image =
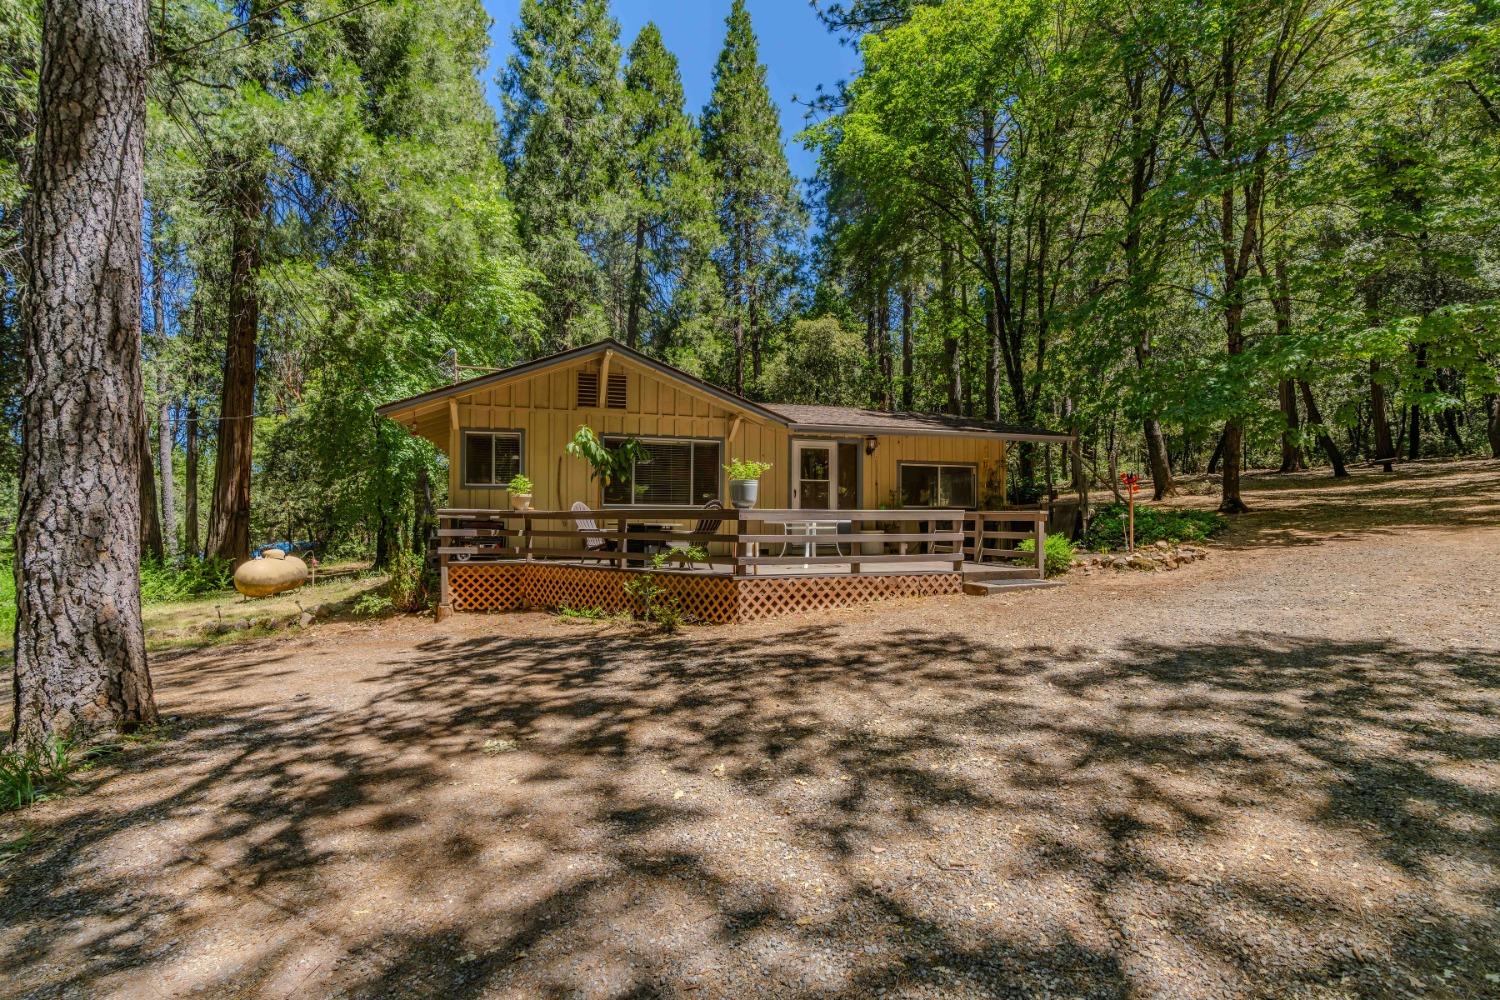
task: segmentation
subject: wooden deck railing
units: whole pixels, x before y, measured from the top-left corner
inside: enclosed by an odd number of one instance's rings
[[[466,562],[558,560],[641,570],[660,549],[691,545],[707,553],[690,565],[678,561],[657,572],[705,572],[739,576],[838,572],[841,565],[849,572],[959,572],[969,544],[964,522],[971,515],[961,510],[823,510],[791,509],[715,510],[639,507],[580,511],[441,509],[436,547],[444,605],[447,601],[449,566]],[[713,531],[696,532],[699,522],[720,522]]]
[[[1045,553],[1048,513],[1045,509],[1014,509],[970,512],[966,517],[965,555],[974,563],[982,563],[989,558],[1033,564],[1038,579],[1045,578]],[[1022,551],[1018,546],[1027,539],[1034,542],[1034,551]]]

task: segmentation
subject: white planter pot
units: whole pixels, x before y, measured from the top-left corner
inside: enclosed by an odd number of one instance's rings
[[[531,508],[532,494],[510,494],[510,501],[512,509],[518,511],[527,510]]]

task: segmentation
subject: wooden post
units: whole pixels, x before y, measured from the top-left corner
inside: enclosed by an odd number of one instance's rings
[[[1045,570],[1046,516],[1045,512],[1039,514],[1035,523],[1035,533],[1036,563],[1039,579],[1045,579],[1046,572]]]
[[[629,564],[628,555],[628,521],[626,515],[622,514],[617,518],[617,548],[616,563],[622,568],[628,568]],[[609,359],[606,354],[606,361]]]
[[[744,533],[744,521],[737,513],[733,519],[734,529],[736,540],[730,544],[733,555],[733,575],[738,576],[746,575],[746,567],[743,562],[747,555],[747,543],[739,541],[739,537]]]
[[[965,532],[966,516],[961,513],[955,518],[948,521],[949,531],[956,532],[961,536],[956,540],[952,565],[953,572],[961,573],[965,556],[964,550],[966,541]]]
[[[528,513],[523,511],[520,515],[521,521],[521,534],[520,545],[523,559],[527,562],[533,561],[532,552],[532,519]]]
[[[435,613],[435,621],[441,622],[453,614],[449,571],[449,555],[445,553],[439,553],[439,598]],[[444,518],[439,521],[440,526],[447,526],[453,523],[452,519]],[[439,547],[443,547],[445,540],[441,535],[438,540]]]

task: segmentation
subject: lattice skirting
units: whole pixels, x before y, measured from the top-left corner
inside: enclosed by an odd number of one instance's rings
[[[745,577],[661,574],[659,578],[689,619],[714,623],[733,623],[896,598],[961,594],[963,577],[956,572],[913,575],[860,574],[789,577]],[[613,568],[539,563],[450,563],[449,576],[452,608],[467,611],[498,611],[531,608],[596,608],[615,613],[636,610],[624,591],[624,583],[633,573]]]

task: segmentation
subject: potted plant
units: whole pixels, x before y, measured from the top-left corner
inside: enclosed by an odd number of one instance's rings
[[[526,476],[518,473],[509,481],[508,488],[510,502],[513,510],[522,511],[530,508],[533,495],[533,482]]]
[[[617,482],[629,481],[634,464],[650,461],[650,453],[635,437],[627,438],[614,448],[607,447],[592,429],[582,424],[564,450],[568,454],[582,459],[590,465],[592,477],[600,480],[606,488]]]
[[[725,468],[729,476],[730,501],[736,509],[752,509],[758,500],[758,483],[761,476],[771,468],[771,464],[752,460],[734,459]]]

